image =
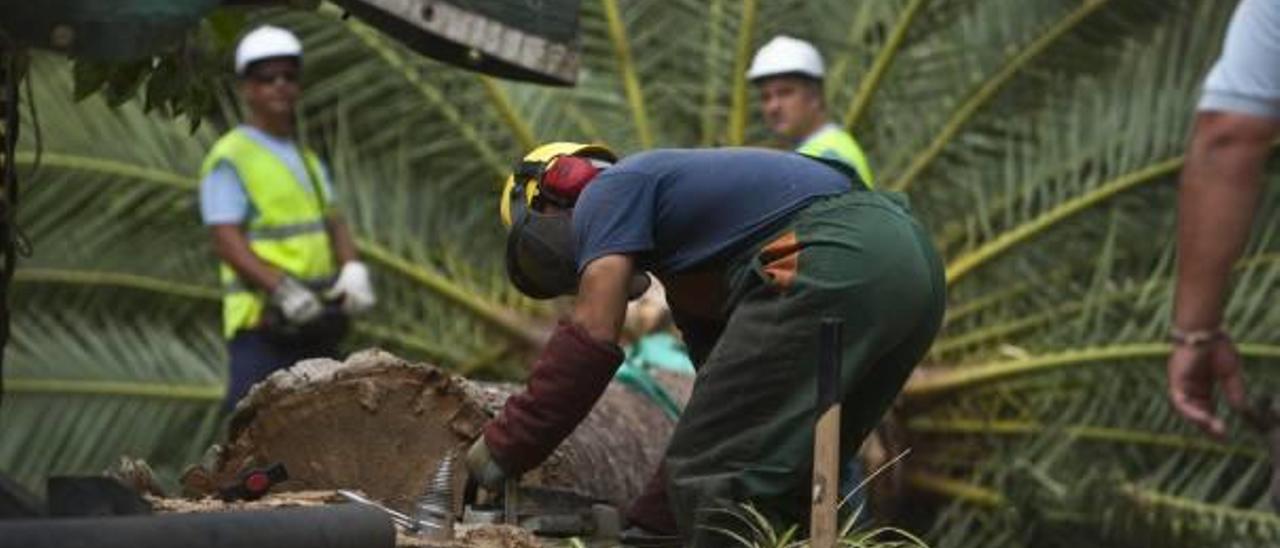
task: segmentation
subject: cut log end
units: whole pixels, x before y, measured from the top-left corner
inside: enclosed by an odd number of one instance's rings
[[[473,382],[427,364],[411,363],[379,349],[352,354],[345,362],[324,359],[308,360],[274,374],[253,388],[232,414],[226,443],[211,474],[214,485],[232,484],[242,471],[280,461],[287,468],[290,478],[272,491],[354,488],[391,507],[408,513],[433,479],[441,461],[452,451],[461,453],[519,385]],[[623,508],[641,489],[659,460],[675,424],[645,397],[618,385],[610,386],[589,416],[544,464],[522,477],[522,484],[565,490]],[[451,477],[455,512],[460,512],[466,471],[459,455]],[[682,402],[693,380],[689,377],[660,379]]]

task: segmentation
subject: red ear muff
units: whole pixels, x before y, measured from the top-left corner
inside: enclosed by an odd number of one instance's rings
[[[554,159],[543,174],[541,187],[543,191],[553,196],[556,201],[563,201],[566,206],[571,205],[575,202],[583,189],[600,171],[589,159],[575,156],[561,156]]]

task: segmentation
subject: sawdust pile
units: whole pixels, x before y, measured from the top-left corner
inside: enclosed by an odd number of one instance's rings
[[[240,501],[228,503],[211,497],[197,499],[148,496],[143,497],[149,502],[156,513],[185,513],[231,511],[260,510],[291,507],[309,507],[329,504],[346,503],[345,499],[338,495],[336,491],[299,491],[271,494],[255,501]]]

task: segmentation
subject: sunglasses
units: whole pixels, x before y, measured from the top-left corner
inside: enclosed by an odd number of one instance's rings
[[[281,81],[292,84],[298,83],[300,76],[299,72],[295,70],[282,70],[274,72],[250,72],[247,76],[248,79],[256,83],[265,85],[274,84]]]

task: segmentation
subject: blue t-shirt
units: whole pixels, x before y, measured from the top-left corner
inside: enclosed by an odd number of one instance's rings
[[[235,168],[229,162],[221,161],[214,168],[200,183],[200,209],[204,225],[229,224],[246,224],[258,214],[252,203]],[[286,164],[295,178],[308,194],[314,196],[314,190],[294,141],[273,136],[251,126],[243,125],[239,126],[249,137],[269,150]],[[328,204],[334,204],[333,192],[327,171],[322,167],[317,175],[325,193],[329,197]]]
[[[792,213],[821,196],[844,193],[851,189],[851,182],[844,174],[819,162],[794,153],[748,148],[655,150],[630,156],[602,172],[582,193],[573,211],[573,226],[579,272],[592,261],[607,254],[632,254],[641,268],[660,274],[675,274],[738,249],[765,236]]]

